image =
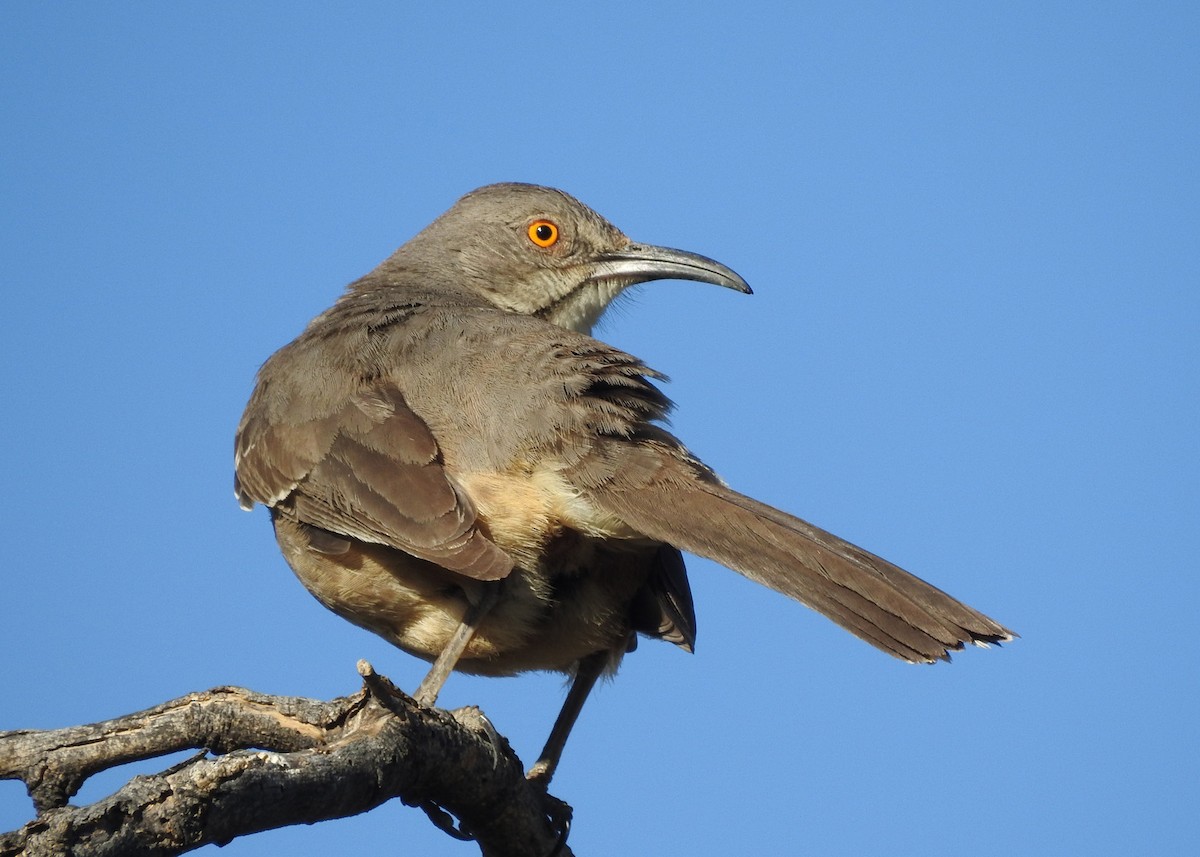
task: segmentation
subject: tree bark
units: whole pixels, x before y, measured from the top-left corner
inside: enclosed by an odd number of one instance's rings
[[[474,838],[486,857],[542,857],[571,854],[565,843],[571,809],[526,779],[521,762],[478,709],[423,709],[365,662],[358,664],[365,685],[356,695],[325,702],[301,698],[269,696],[228,686],[188,695],[144,711],[100,723],[47,731],[0,732],[0,777],[25,781],[38,815],[19,830],[0,834],[0,857],[173,855],[263,830],[363,813],[393,798],[423,809],[438,827],[460,838]],[[109,797],[84,807],[66,803],[88,777],[107,768],[191,748],[202,752],[156,775],[136,777]]]

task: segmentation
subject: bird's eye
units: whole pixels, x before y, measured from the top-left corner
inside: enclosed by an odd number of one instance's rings
[[[527,231],[528,238],[536,245],[543,248],[549,248],[559,241],[559,230],[555,224],[547,220],[537,220],[530,224]]]

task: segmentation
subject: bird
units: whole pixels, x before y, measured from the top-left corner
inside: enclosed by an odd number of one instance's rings
[[[693,651],[697,619],[682,552],[708,558],[815,610],[878,649],[904,661],[933,664],[970,643],[985,646],[1013,640],[1014,632],[899,567],[793,515],[733,490],[664,426],[671,404],[660,388],[666,377],[633,356],[592,337],[592,328],[614,300],[630,286],[661,279],[690,280],[750,293],[747,282],[729,267],[699,254],[634,241],[595,211],[561,190],[531,184],[501,183],[471,191],[362,278],[261,366],[235,439],[235,494],[242,507],[267,506],[282,555],[302,583],[326,608],[433,665],[413,696],[431,707],[452,670],[502,677],[529,671],[562,671],[571,681],[547,742],[526,776],[546,785],[556,770],[568,736],[597,679],[614,671],[642,634]]]

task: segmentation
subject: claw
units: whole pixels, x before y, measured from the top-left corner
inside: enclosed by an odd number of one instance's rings
[[[544,809],[547,817],[558,832],[557,842],[546,857],[558,857],[565,846],[570,832],[573,815],[573,808],[565,802],[547,793],[543,797]]]
[[[475,841],[475,836],[459,822],[457,826],[454,817],[435,802],[431,801],[424,801],[418,805],[426,814],[434,825],[451,837],[460,841]]]

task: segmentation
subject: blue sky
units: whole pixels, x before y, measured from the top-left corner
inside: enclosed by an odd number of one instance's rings
[[[468,189],[497,180],[535,181],[572,191],[638,240],[692,249],[730,264],[756,288],[753,298],[694,283],[649,284],[608,317],[598,334],[671,375],[675,431],[737,488],[816,522],[912,570],[1021,632],[1018,643],[927,669],[896,663],[806,610],[701,559],[689,561],[701,631],[695,656],[646,642],[587,705],[553,789],[577,808],[572,842],[579,854],[1196,854],[1200,847],[1196,769],[1200,714],[1192,612],[1200,596],[1195,548],[1200,521],[1200,14],[1194,4],[928,4],[640,4],[496,6],[475,3],[415,12],[394,3],[299,11],[294,4],[6,4],[0,15],[0,274],[3,284],[0,458],[7,546],[0,616],[0,728],[46,728],[105,719],[220,683],[323,699],[355,691],[358,657],[411,689],[426,666],[326,612],[297,583],[276,551],[265,512],[242,513],[232,498],[232,436],[259,364],[338,294]],[[477,854],[433,830],[422,815],[395,803],[362,817],[237,840],[222,855],[346,852],[391,841],[409,853]],[[558,676],[450,680],[443,704],[479,703],[527,761],[535,757],[562,696]],[[0,828],[18,827],[31,811],[20,785],[0,783]],[[84,791],[91,800],[128,772]]]

